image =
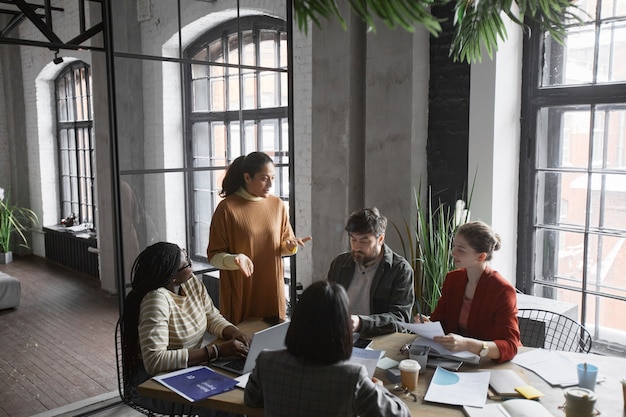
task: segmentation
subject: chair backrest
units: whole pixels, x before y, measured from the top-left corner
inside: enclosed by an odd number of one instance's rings
[[[118,388],[120,397],[123,403],[137,411],[147,416],[155,417],[158,416],[162,416],[162,414],[158,414],[139,405],[133,402],[130,395],[129,382],[125,380],[124,376],[122,338],[122,317],[117,322],[115,331],[116,347],[116,362],[117,366]]]
[[[587,353],[591,350],[592,342],[591,334],[585,329],[583,325],[568,317],[554,312],[536,309],[519,309],[518,314],[521,341],[524,346],[550,349],[555,350]]]

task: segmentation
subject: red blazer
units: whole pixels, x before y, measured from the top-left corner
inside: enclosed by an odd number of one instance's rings
[[[459,269],[449,272],[446,276],[442,289],[442,295],[438,301],[437,305],[430,317],[430,321],[440,321],[445,332],[458,334],[482,340],[495,342],[501,354],[499,362],[511,360],[517,353],[518,346],[521,346],[516,303],[516,292],[513,286],[497,272],[487,267],[479,279],[469,314],[466,334],[461,334],[459,328],[459,317],[468,277],[465,269]]]

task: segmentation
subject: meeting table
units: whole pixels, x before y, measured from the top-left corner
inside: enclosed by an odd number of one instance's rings
[[[575,363],[588,362],[598,366],[600,378],[595,390],[597,398],[595,408],[601,416],[612,417],[626,416],[621,380],[626,377],[626,358],[611,356],[570,352],[560,352]],[[458,372],[479,371],[494,369],[513,369],[525,380],[544,394],[538,401],[555,417],[566,417],[562,407],[565,402],[565,388],[551,386],[535,373],[512,362],[496,363],[488,359],[482,359],[478,365],[464,364]],[[407,405],[412,415],[423,417],[457,417],[465,416],[460,406],[431,403],[423,400],[435,370],[428,367],[424,373],[419,375],[418,386],[416,392],[417,402],[411,397],[394,391],[395,383],[389,381],[386,370],[377,368],[374,376],[381,380],[390,391],[397,394]],[[195,406],[260,417],[264,415],[262,408],[247,407],[243,402],[244,392],[242,388],[236,388],[195,403]],[[401,353],[401,347],[416,340],[416,335],[408,333],[394,333],[372,337],[373,341],[371,348],[384,351],[386,357],[398,361],[408,358],[408,353]],[[187,405],[192,405],[180,396],[152,379],[151,378],[138,386],[139,395],[171,401]],[[248,335],[268,326],[261,319],[250,319],[237,326]],[[532,348],[521,347],[518,353],[522,353]],[[486,403],[495,402],[489,398]]]

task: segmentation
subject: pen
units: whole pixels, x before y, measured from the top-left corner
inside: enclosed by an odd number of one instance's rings
[[[420,323],[424,323],[424,320],[422,315],[420,303],[417,301],[416,300],[415,306],[418,312],[419,321]]]

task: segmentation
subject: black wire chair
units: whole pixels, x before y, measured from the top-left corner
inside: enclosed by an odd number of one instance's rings
[[[166,415],[153,412],[133,402],[130,395],[130,389],[129,382],[124,379],[123,368],[122,338],[121,333],[121,327],[122,317],[117,321],[115,333],[116,345],[116,361],[117,367],[118,387],[120,398],[124,404],[141,413],[147,416],[154,417],[165,417]]]
[[[554,350],[587,353],[591,350],[592,344],[592,337],[588,330],[581,324],[564,315],[549,311],[537,309],[519,309],[518,314],[519,326],[522,345],[529,347],[542,348]]]

